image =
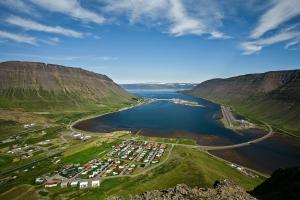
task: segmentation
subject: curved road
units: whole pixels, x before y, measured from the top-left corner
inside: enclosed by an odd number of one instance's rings
[[[269,131],[266,135],[265,135],[259,138],[255,139],[245,142],[231,145],[215,146],[196,145],[180,144],[176,143],[158,142],[155,143],[162,143],[170,145],[184,146],[187,147],[199,148],[203,150],[213,150],[228,149],[241,147],[250,145],[256,143],[260,142],[272,136],[273,134],[273,130],[271,126],[264,122],[263,123],[268,127]],[[131,139],[127,139],[130,140],[140,141],[144,141],[146,140],[133,139],[133,138]],[[145,141],[147,142],[153,142],[155,141]]]
[[[199,145],[199,148],[201,148],[205,150],[212,150],[227,149],[236,148],[250,145],[256,143],[260,142],[272,136],[273,134],[273,130],[271,126],[265,123],[265,124],[269,129],[269,130],[268,134],[267,134],[262,137],[252,140],[245,142],[232,145],[220,146],[203,146]]]

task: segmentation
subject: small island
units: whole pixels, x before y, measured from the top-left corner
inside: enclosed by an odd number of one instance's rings
[[[174,98],[172,99],[170,99],[170,101],[176,104],[179,104],[187,106],[204,107],[204,106],[199,104],[199,103],[192,101],[185,100]]]

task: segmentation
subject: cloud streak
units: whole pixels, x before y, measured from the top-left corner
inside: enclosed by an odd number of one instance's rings
[[[230,38],[227,36],[218,30],[218,29],[222,24],[223,15],[217,5],[212,1],[195,0],[191,1],[175,0],[154,0],[150,1],[136,0],[114,0],[116,1],[105,0],[104,13],[112,13],[116,15],[126,15],[131,24],[142,23],[151,26],[155,26],[159,28],[167,28],[163,32],[176,37],[187,35],[201,35],[208,34],[212,38],[221,38],[225,39]],[[195,3],[200,8],[195,10]],[[205,9],[201,8],[205,6]]]
[[[276,0],[274,5],[267,12],[262,15],[256,28],[252,31],[251,36],[251,38],[256,39],[262,36],[267,32],[271,30],[275,29],[280,25],[296,16],[300,14],[300,1],[298,0]]]
[[[299,24],[293,24],[286,28],[287,26],[286,24],[299,15],[300,15],[300,0],[274,0],[272,5],[260,18],[257,25],[250,34],[250,40],[240,44],[240,47],[243,51],[243,55],[250,55],[261,51],[265,47],[276,43],[285,42],[289,42],[285,45],[285,49],[289,49],[289,48],[298,44],[300,39],[300,35]]]
[[[6,21],[7,23],[18,26],[26,30],[38,31],[42,32],[53,33],[62,35],[70,37],[78,38],[82,38],[84,34],[73,30],[64,28],[59,26],[50,26],[44,25],[34,21],[28,19],[24,19],[16,16],[11,16],[6,19]]]
[[[300,36],[300,32],[298,31],[284,31],[277,34],[267,38],[263,38],[258,40],[247,42],[245,42],[241,44],[241,48],[244,50],[243,54],[245,55],[249,55],[260,51],[266,46],[281,42],[282,42],[297,38],[299,42]],[[286,45],[287,48],[292,45],[294,45],[297,43],[288,43],[288,45]]]
[[[46,10],[48,10],[54,12],[58,12],[72,17],[78,20],[80,20],[86,22],[91,22],[99,24],[101,24],[105,22],[105,18],[103,16],[81,6],[78,0],[61,0],[57,1],[51,0],[30,0],[31,2],[40,7]]]
[[[37,43],[37,39],[33,37],[19,34],[11,33],[12,32],[2,31],[0,29],[0,37],[14,41],[20,43],[24,43],[34,45],[38,44]]]
[[[33,8],[24,2],[20,0],[1,0],[0,3],[0,5],[2,5],[10,9],[11,10],[16,10],[23,13],[29,14],[33,15],[31,14],[35,13]]]
[[[30,54],[24,53],[17,53],[13,54],[6,54],[6,55],[23,58],[31,58],[44,60],[63,61],[69,61],[88,60],[92,60],[99,61],[103,62],[110,61],[118,60],[118,57],[104,56],[89,55],[83,56],[65,55],[51,55],[53,56],[47,55]]]

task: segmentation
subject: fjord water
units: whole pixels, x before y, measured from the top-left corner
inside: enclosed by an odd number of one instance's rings
[[[146,136],[190,138],[196,140],[198,144],[207,145],[220,145],[237,143],[246,141],[260,136],[262,134],[257,132],[238,134],[230,129],[226,129],[216,118],[220,115],[220,109],[219,105],[210,102],[206,100],[192,97],[178,93],[173,90],[136,90],[130,91],[136,95],[148,98],[162,99],[157,101],[139,106],[119,112],[113,113],[107,115],[84,121],[76,125],[75,128],[96,132],[111,132],[115,130],[122,130],[127,129]],[[202,107],[187,106],[173,103],[166,99],[177,98],[191,101],[195,101],[202,105]]]
[[[126,110],[83,121],[77,124],[74,128],[96,132],[110,132],[116,130],[131,130],[132,132],[147,136],[162,137],[189,138],[195,140],[198,144],[205,145],[224,145],[243,142],[262,136],[266,132],[256,129],[252,129],[239,133],[226,129],[218,119],[220,116],[220,106],[204,99],[196,98],[179,93],[174,90],[130,90],[130,92],[142,97],[161,99],[155,102],[139,106]],[[244,166],[269,174],[274,170],[280,167],[284,167],[300,165],[300,141],[291,137],[277,134],[270,138],[259,143],[244,147],[234,149],[210,151],[210,153]],[[192,101],[196,101],[204,107],[195,107],[175,104],[165,99],[177,98]]]

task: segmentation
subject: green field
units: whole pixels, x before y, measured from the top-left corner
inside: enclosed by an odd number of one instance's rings
[[[74,154],[63,157],[62,162],[64,164],[71,164],[71,163],[75,164],[79,163],[80,164],[84,164],[90,160],[95,158],[99,157],[99,154],[103,155],[103,152],[106,152],[110,150],[112,145],[113,145],[120,141],[113,141],[115,142],[108,143],[104,142],[99,146],[93,146],[78,152]]]

